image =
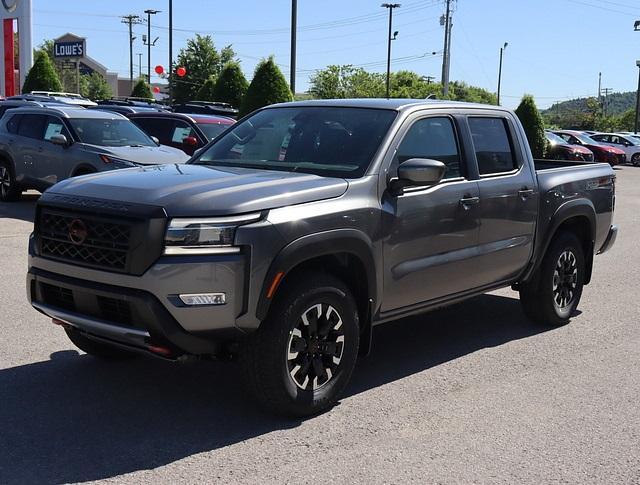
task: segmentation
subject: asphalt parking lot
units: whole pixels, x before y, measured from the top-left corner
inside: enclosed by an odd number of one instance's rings
[[[143,358],[132,362],[104,363],[75,350],[61,329],[30,308],[25,297],[26,249],[36,194],[14,204],[0,204],[0,323],[0,484],[81,482],[97,480],[136,483],[312,483],[640,483],[640,300],[636,291],[640,284],[640,168],[618,168],[616,221],[621,231],[614,249],[596,259],[593,283],[585,288],[579,314],[565,328],[543,329],[526,321],[515,293],[505,289],[440,311],[375,328],[373,355],[360,361],[349,389],[337,407],[322,415],[302,421],[281,420],[259,411],[244,394],[235,364],[203,362],[180,366]]]

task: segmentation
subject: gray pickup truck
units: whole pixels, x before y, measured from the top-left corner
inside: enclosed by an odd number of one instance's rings
[[[122,358],[141,353],[171,360],[237,356],[245,371],[243,379],[259,400],[276,411],[292,415],[312,415],[333,404],[348,383],[358,355],[370,351],[373,326],[508,286],[518,289],[527,316],[544,325],[562,325],[568,321],[579,302],[583,287],[591,281],[594,256],[612,247],[618,230],[613,224],[615,175],[609,164],[533,161],[522,127],[510,110],[485,105],[417,100],[337,100],[279,104],[257,111],[233,126],[200,151],[187,164],[134,168],[65,180],[46,191],[37,204],[34,232],[30,240],[27,288],[31,305],[63,327],[73,344],[90,354],[105,358]]]

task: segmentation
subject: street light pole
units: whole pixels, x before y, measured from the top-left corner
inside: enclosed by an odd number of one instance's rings
[[[172,82],[173,72],[173,53],[172,49],[173,45],[173,1],[169,0],[169,12],[168,10],[169,18],[169,28],[168,39],[169,47],[168,45],[169,53],[169,103],[173,102]]]
[[[636,95],[636,104],[634,124],[634,133],[636,134],[638,133],[640,112],[640,60],[636,60],[636,64],[638,68],[638,83]]]
[[[509,43],[505,42],[503,46],[500,49],[499,71],[498,76],[497,97],[497,105],[500,105],[501,81],[502,71],[503,57],[503,53],[506,49]]]
[[[160,12],[159,10],[148,9],[143,12],[147,14],[147,55],[148,59],[147,82],[151,83],[151,49],[152,45],[155,45],[155,40],[152,44],[151,37],[151,15],[154,15]]]
[[[386,3],[382,3],[381,7],[390,9],[389,10],[388,39],[387,60],[386,85],[386,97],[390,99],[390,73],[391,51],[391,43],[393,39],[394,41],[396,36],[392,37],[392,16],[394,8],[399,8],[402,4],[393,3],[395,4]]]
[[[294,97],[295,95],[296,61],[296,49],[297,21],[297,0],[292,0],[291,15],[291,44],[290,77],[290,89]]]

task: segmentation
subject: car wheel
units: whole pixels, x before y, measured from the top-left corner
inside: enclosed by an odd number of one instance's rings
[[[556,237],[552,243],[531,281],[520,286],[520,298],[526,315],[535,322],[547,325],[558,326],[566,324],[577,307],[582,294],[585,269],[585,259],[581,243],[573,233],[563,232]]]
[[[634,153],[631,159],[633,166],[639,166],[640,164],[640,153]]]
[[[101,359],[110,360],[122,360],[136,357],[136,354],[111,346],[92,340],[73,327],[65,328],[66,334],[73,344],[81,350],[88,354]]]
[[[349,381],[356,362],[359,344],[359,323],[356,305],[349,289],[341,280],[324,273],[309,272],[300,275],[283,288],[268,317],[244,345],[242,357],[245,379],[250,391],[262,405],[277,413],[292,416],[306,416],[318,413],[334,404]]]
[[[0,161],[0,200],[6,202],[18,200],[22,192],[17,182],[16,183],[15,173],[11,164],[6,161]]]

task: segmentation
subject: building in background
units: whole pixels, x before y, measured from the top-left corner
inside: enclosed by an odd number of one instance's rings
[[[2,46],[2,55],[0,55],[0,94],[7,96],[18,94],[19,89],[24,83],[26,75],[33,63],[32,26],[32,0],[1,0],[0,7],[0,19],[2,23],[3,34],[0,38]],[[18,65],[15,65],[15,40],[14,35],[17,25],[17,42],[19,54]]]

